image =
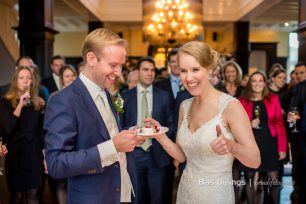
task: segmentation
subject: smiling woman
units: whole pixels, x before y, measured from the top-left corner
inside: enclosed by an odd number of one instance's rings
[[[252,126],[254,135],[261,154],[261,164],[258,169],[253,169],[246,167],[240,163],[238,165],[240,170],[245,172],[247,193],[248,202],[254,201],[255,190],[254,185],[254,179],[256,170],[260,173],[260,178],[266,179],[264,182],[268,180],[275,181],[271,186],[264,185],[266,197],[268,195],[268,191],[274,203],[279,203],[279,192],[278,171],[280,167],[280,161],[286,157],[287,140],[286,142],[286,132],[283,119],[280,103],[277,95],[268,92],[267,85],[267,81],[265,76],[262,72],[256,71],[251,75],[247,85],[245,97],[240,99],[241,103],[247,112]]]
[[[177,199],[177,203],[189,203],[193,204],[200,203],[234,203],[234,197],[232,177],[232,166],[234,158],[236,158],[245,165],[256,169],[260,163],[259,151],[255,141],[247,115],[238,101],[231,96],[216,90],[211,83],[213,72],[217,66],[218,58],[218,54],[214,51],[205,43],[196,41],[187,43],[180,48],[178,52],[178,63],[181,70],[181,79],[185,87],[194,97],[186,100],[181,104],[179,116],[177,140],[174,144],[165,134],[161,134],[154,137],[173,158],[180,162],[186,161],[187,165],[180,181]],[[152,125],[158,124],[158,121],[151,120]],[[237,124],[237,118],[241,119]]]

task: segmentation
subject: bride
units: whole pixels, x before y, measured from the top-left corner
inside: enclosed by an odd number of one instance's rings
[[[203,203],[212,203],[217,204],[234,203],[234,196],[232,176],[232,164],[234,157],[247,166],[253,168],[257,168],[260,164],[260,154],[254,138],[248,117],[241,104],[234,98],[215,89],[210,82],[211,74],[217,66],[218,56],[216,52],[211,50],[209,46],[202,42],[193,41],[185,44],[179,49],[178,56],[178,63],[181,70],[180,76],[183,83],[186,88],[194,97],[183,102],[180,107],[178,131],[176,143],[173,143],[165,134],[161,134],[154,137],[172,157],[180,162],[187,161],[187,165],[183,173],[179,186],[177,198],[177,204],[183,204],[190,203],[194,204]],[[146,119],[145,122],[155,125],[160,125],[153,119]]]

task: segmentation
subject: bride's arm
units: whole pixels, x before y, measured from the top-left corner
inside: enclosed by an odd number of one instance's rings
[[[163,134],[153,137],[158,141],[171,157],[173,157],[173,158],[181,163],[185,161],[186,159],[185,155],[180,146],[178,141],[178,137],[176,137],[176,143],[172,142],[165,134]],[[178,125],[178,130],[181,125],[183,117],[183,112],[182,107],[180,107]]]
[[[236,141],[237,142],[233,141],[230,153],[242,163],[246,166],[253,168],[258,168],[261,162],[260,159],[260,153],[252,131],[251,125],[248,117],[243,107],[240,103],[235,102],[231,102],[228,107],[224,112],[224,115],[230,130],[232,133]],[[236,120],[239,119],[239,121]]]

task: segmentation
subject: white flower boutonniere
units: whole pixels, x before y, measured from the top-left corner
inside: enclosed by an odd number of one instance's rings
[[[179,91],[184,91],[185,89],[184,85],[182,83],[179,87]]]
[[[118,113],[123,113],[124,111],[123,107],[124,101],[120,94],[119,93],[118,91],[112,98],[112,103],[115,109]]]

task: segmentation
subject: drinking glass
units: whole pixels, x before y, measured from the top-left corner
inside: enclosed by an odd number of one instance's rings
[[[299,114],[298,107],[292,107],[290,112],[292,112],[290,113],[294,116],[299,116]],[[290,132],[294,133],[298,133],[300,131],[297,130],[297,126],[296,121],[295,121],[290,124],[293,126],[294,126],[294,129]]]
[[[261,110],[260,106],[256,106],[254,110],[255,119],[259,119],[260,118]],[[261,128],[258,124],[258,126],[253,129],[261,129]]]
[[[32,101],[31,98],[27,98],[24,102],[24,105],[27,106],[31,106],[32,105]],[[26,93],[27,92],[28,92],[30,96],[31,89],[31,85],[29,84],[27,87]]]

